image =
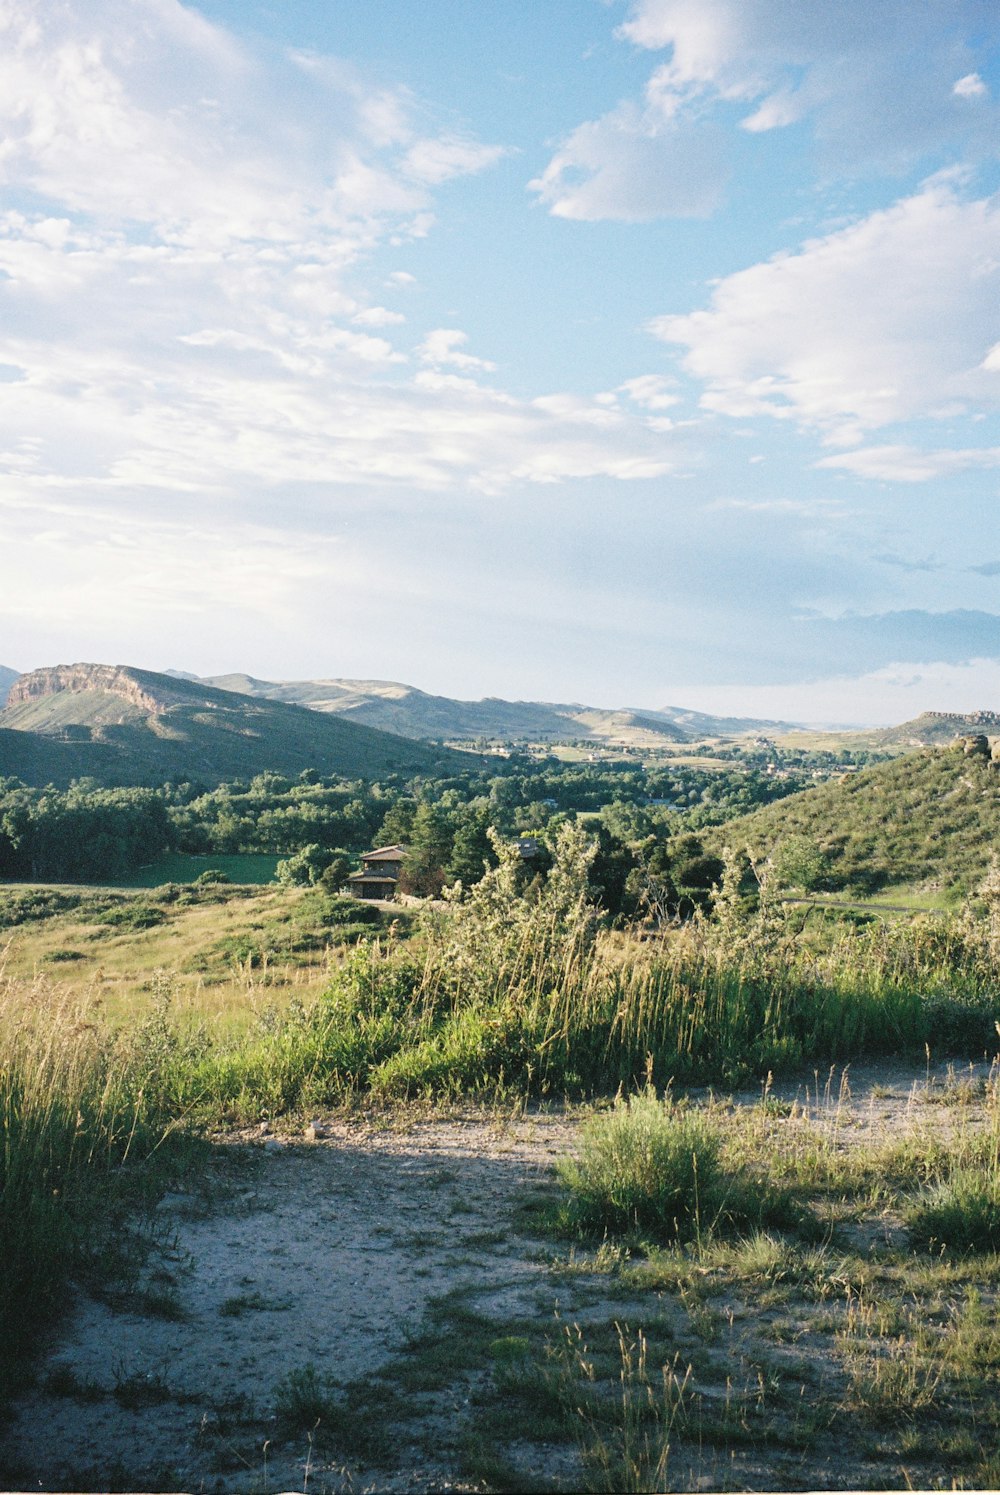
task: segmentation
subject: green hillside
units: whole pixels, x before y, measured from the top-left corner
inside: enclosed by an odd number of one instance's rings
[[[967,892],[982,880],[994,851],[1000,851],[1000,766],[981,756],[967,756],[960,747],[917,751],[799,794],[732,821],[705,838],[716,846],[747,846],[755,860],[770,856],[778,869],[787,867],[784,882],[799,884],[796,868],[802,869],[805,885],[821,892],[845,889],[864,895],[887,887],[922,885]]]
[[[74,778],[91,777],[105,784],[132,783],[115,777],[117,763],[110,745],[98,741],[72,742],[38,733],[8,729],[0,725],[0,780],[10,776],[19,779],[24,783],[41,787],[50,783],[64,787]],[[0,711],[0,724],[4,715]]]
[[[349,720],[266,699],[255,699],[186,680],[126,667],[76,664],[19,676],[0,715],[0,777],[13,774],[28,783],[65,785],[74,777],[91,776],[108,785],[155,785],[172,778],[211,785],[271,770],[293,776],[310,767],[325,775],[374,778],[394,773],[436,773],[469,761],[465,755],[427,747]]]

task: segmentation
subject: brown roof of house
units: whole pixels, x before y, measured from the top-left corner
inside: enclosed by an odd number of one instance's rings
[[[362,854],[362,862],[379,861],[401,861],[405,855],[407,848],[402,845],[395,845],[378,848]]]

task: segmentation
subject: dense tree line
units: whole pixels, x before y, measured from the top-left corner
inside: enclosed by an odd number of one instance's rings
[[[269,853],[282,856],[285,881],[336,883],[367,847],[399,843],[407,847],[402,887],[423,896],[437,896],[448,885],[472,886],[497,859],[489,831],[534,842],[524,860],[525,883],[545,878],[550,848],[562,824],[582,816],[599,847],[590,876],[606,907],[618,914],[638,905],[643,876],[655,874],[677,899],[711,885],[710,868],[698,865],[702,844],[691,833],[790,793],[801,784],[737,766],[721,770],[696,764],[647,769],[637,762],[562,763],[554,759],[535,762],[526,757],[508,759],[492,771],[480,769],[444,778],[396,777],[380,782],[324,778],[309,769],[293,779],[273,772],[211,788],[173,783],[159,789],[103,789],[81,780],[65,791],[29,789],[15,780],[0,781],[0,877],[43,880],[112,880],[172,849],[193,854]]]
[[[32,789],[10,779],[0,781],[0,876],[43,881],[113,880],[166,852],[175,840],[164,796],[158,791],[138,788],[107,790],[81,780],[66,791]]]

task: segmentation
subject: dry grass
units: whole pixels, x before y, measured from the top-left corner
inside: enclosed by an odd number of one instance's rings
[[[110,1022],[130,1021],[151,1011],[166,980],[178,1018],[241,1025],[264,1004],[284,1006],[292,996],[306,999],[318,994],[329,980],[331,960],[325,949],[295,951],[294,958],[284,958],[276,940],[272,953],[261,962],[244,958],[241,952],[260,942],[262,931],[292,924],[308,897],[305,890],[264,887],[188,902],[158,903],[156,893],[126,895],[121,906],[152,904],[163,909],[164,921],[145,930],[120,929],[95,921],[92,898],[82,908],[0,932],[0,946],[8,978],[30,982],[40,977],[57,986],[66,1000],[98,1001]]]

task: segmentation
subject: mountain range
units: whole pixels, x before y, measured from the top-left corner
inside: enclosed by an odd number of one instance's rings
[[[353,720],[413,739],[460,741],[548,742],[585,741],[613,745],[645,747],[784,729],[790,724],[764,720],[713,716],[672,706],[658,710],[600,708],[586,705],[504,700],[497,697],[468,702],[429,693],[399,682],[337,678],[286,682],[265,681],[242,673],[203,678],[205,684],[255,697],[263,697],[306,706],[313,710],[349,716]]]
[[[13,775],[28,783],[61,785],[84,775],[109,785],[156,785],[172,779],[211,785],[268,771],[294,776],[304,770],[370,779],[394,773],[440,774],[475,761],[471,755],[416,742],[365,725],[268,698],[245,696],[198,682],[123,666],[81,664],[38,670],[15,678],[0,716],[0,776]]]
[[[176,778],[205,783],[250,776],[264,770],[295,774],[305,769],[369,778],[396,772],[447,772],[447,764],[469,764],[469,754],[433,746],[446,742],[471,748],[483,742],[574,743],[645,750],[712,738],[783,733],[791,724],[755,718],[719,717],[675,707],[645,710],[487,698],[471,702],[431,694],[399,682],[337,678],[274,682],[239,673],[203,678],[177,670],[158,673],[129,667],[91,664],[56,667],[24,674],[0,665],[0,760],[0,776],[10,773],[28,782],[61,784],[86,775],[106,783],[157,783]],[[1000,734],[1000,713],[985,711],[966,714],[928,712],[899,726],[856,734],[869,746],[903,749],[946,744],[962,733]]]

